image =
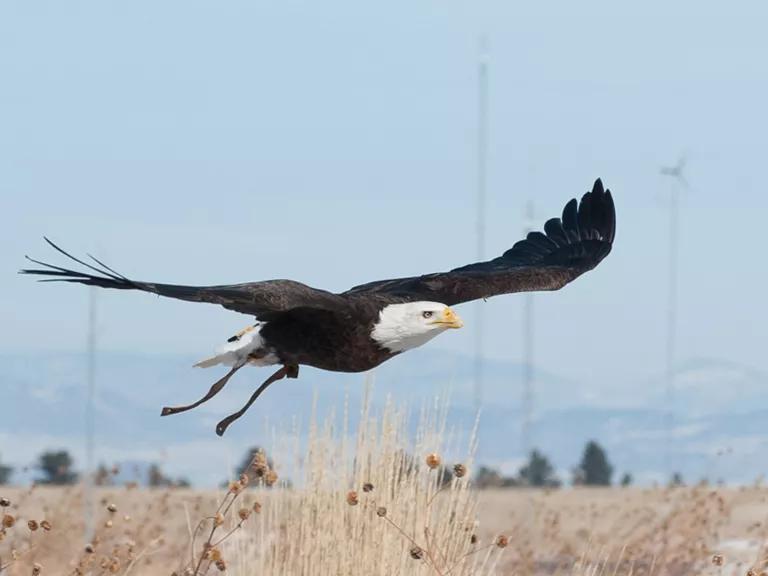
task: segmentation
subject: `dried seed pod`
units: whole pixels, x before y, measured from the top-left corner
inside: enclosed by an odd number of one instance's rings
[[[244,521],[250,516],[251,512],[251,510],[247,508],[240,508],[238,511],[238,515],[241,520]]]
[[[495,544],[498,548],[502,548],[502,549],[507,547],[509,542],[507,536],[503,535],[499,535],[496,539]]]
[[[88,554],[93,554],[95,551],[95,549],[92,543],[89,543],[85,546],[84,551]]]
[[[202,548],[202,557],[205,559],[211,559],[211,555],[213,550],[213,545],[209,542],[204,542]]]
[[[257,514],[258,514],[261,512],[262,508],[261,502],[255,501],[252,507],[253,512]]]
[[[51,530],[52,528],[52,524],[47,520],[42,520],[40,523],[41,528],[46,531],[46,532]]]
[[[266,485],[270,487],[274,485],[277,481],[278,479],[278,475],[275,471],[270,469],[271,470],[268,470],[265,476],[265,481]]]
[[[724,557],[720,554],[714,554],[712,558],[712,563],[716,566],[722,566],[724,562]]]
[[[214,518],[214,524],[217,526],[221,526],[224,522],[224,518],[223,514],[219,512]]]
[[[16,521],[15,517],[13,515],[9,514],[5,514],[2,519],[2,526],[5,528],[10,528],[14,526]]]
[[[249,476],[245,473],[241,473],[239,479],[240,484],[243,488],[249,485],[250,480]]]
[[[260,478],[266,475],[268,468],[268,463],[265,455],[262,451],[258,451],[254,456],[253,461],[252,459],[251,467],[256,477]]]
[[[113,503],[109,503],[107,506],[107,510],[111,513],[115,513],[117,510],[117,506]]]
[[[42,570],[42,566],[38,563],[34,563],[33,565],[32,572],[32,576],[38,576],[41,574]]]
[[[11,503],[11,502],[8,498],[4,497],[0,498],[0,507],[9,507]]]
[[[371,482],[367,482],[365,483],[364,483],[362,488],[365,493],[369,493],[373,491],[374,490],[374,486]]]
[[[426,462],[427,466],[431,469],[436,469],[441,464],[441,460],[440,456],[436,453],[430,453],[426,458]]]
[[[476,534],[472,534],[470,538],[470,543],[474,545],[478,543],[479,540],[477,535]]]
[[[351,506],[355,506],[359,503],[358,494],[355,490],[351,490],[346,494],[346,499],[347,503]]]
[[[387,508],[383,506],[381,506],[376,509],[376,514],[380,517],[385,517],[387,514]]]
[[[412,559],[416,560],[420,560],[424,557],[424,553],[423,549],[418,546],[413,546],[411,547],[409,552]]]
[[[460,478],[464,477],[467,473],[467,469],[465,465],[460,463],[458,463],[454,465],[453,470],[455,477]]]
[[[38,522],[32,519],[27,522],[28,529],[33,532],[38,530],[39,526]]]
[[[223,559],[218,559],[215,563],[216,568],[221,572],[225,572],[227,568],[226,563]]]

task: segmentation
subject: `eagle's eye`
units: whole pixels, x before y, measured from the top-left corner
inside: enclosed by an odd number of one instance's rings
[[[422,314],[423,318],[427,319],[433,316],[433,312],[431,311],[423,311]]]

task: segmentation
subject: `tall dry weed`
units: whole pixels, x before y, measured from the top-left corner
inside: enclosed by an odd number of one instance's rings
[[[356,432],[351,435],[345,426],[337,427],[333,418],[310,426],[306,447],[293,455],[295,488],[257,489],[252,496],[262,503],[262,512],[241,528],[221,550],[238,574],[258,574],[323,576],[354,575],[491,575],[506,543],[504,537],[481,542],[476,535],[476,495],[470,487],[468,469],[471,469],[474,438],[467,438],[461,459],[456,458],[458,439],[448,430],[445,406],[427,407],[421,412],[415,438],[409,438],[407,412],[389,403],[380,414],[373,414],[366,399]],[[273,456],[277,463],[282,457],[275,452]],[[445,454],[455,455],[447,462]]]

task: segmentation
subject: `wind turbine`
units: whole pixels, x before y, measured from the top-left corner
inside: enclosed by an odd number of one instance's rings
[[[690,189],[690,185],[684,175],[684,170],[687,164],[687,158],[685,155],[681,155],[675,165],[671,166],[663,166],[658,170],[661,175],[673,177],[686,189]]]
[[[669,219],[669,258],[666,333],[665,392],[667,407],[665,421],[665,427],[666,439],[664,451],[664,464],[667,475],[671,474],[671,449],[673,418],[674,414],[673,408],[675,381],[676,348],[678,311],[678,271],[679,249],[679,194],[681,190],[691,189],[684,173],[687,162],[687,157],[683,153],[674,165],[660,167],[659,174],[672,179],[670,190]]]

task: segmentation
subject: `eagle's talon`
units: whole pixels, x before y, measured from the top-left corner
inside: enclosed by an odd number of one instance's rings
[[[259,387],[252,395],[243,407],[238,411],[221,420],[217,425],[216,430],[217,435],[222,436],[230,424],[244,415],[253,403],[268,386],[286,376],[290,370],[295,368],[295,374],[298,375],[298,367],[283,366],[265,381]]]

